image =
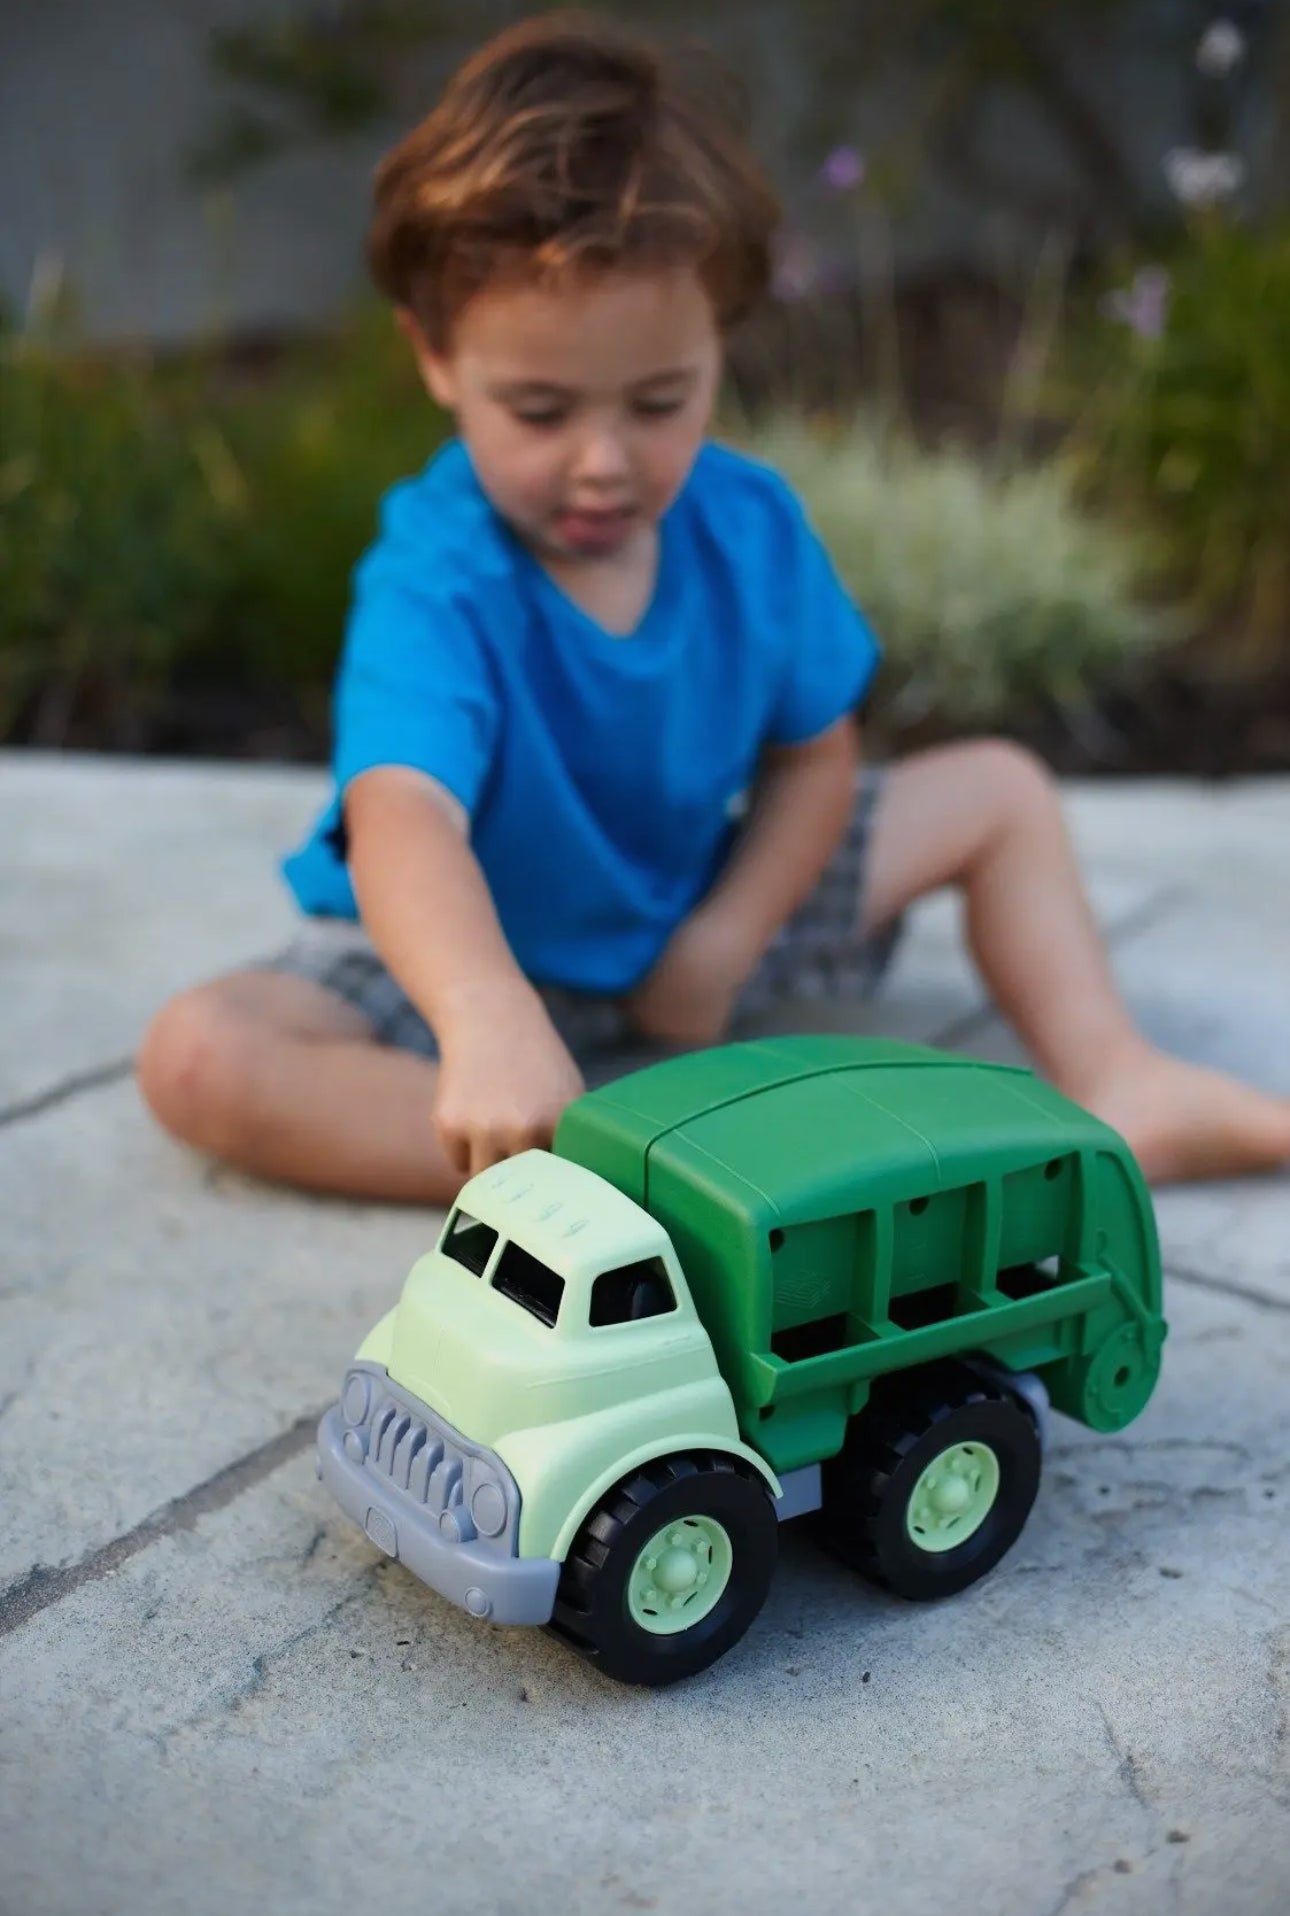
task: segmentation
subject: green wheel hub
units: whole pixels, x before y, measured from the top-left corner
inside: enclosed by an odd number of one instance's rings
[[[733,1550],[727,1530],[712,1517],[695,1515],[676,1520],[655,1533],[636,1558],[628,1580],[627,1599],[630,1617],[640,1628],[653,1635],[673,1635],[690,1628],[712,1612],[727,1587],[733,1567]]]
[[[971,1441],[954,1444],[937,1455],[921,1474],[909,1498],[905,1520],[909,1536],[920,1549],[937,1554],[951,1550],[974,1535],[994,1505],[1000,1485],[1000,1467],[994,1451],[984,1443]]]

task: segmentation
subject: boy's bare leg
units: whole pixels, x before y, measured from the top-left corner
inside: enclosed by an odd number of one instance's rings
[[[1150,1045],[1136,1030],[1118,994],[1083,888],[1052,779],[1031,755],[1003,741],[985,741],[924,751],[893,768],[875,819],[866,905],[866,929],[875,928],[936,887],[955,884],[964,892],[968,940],[986,983],[1046,1077],[1127,1137],[1148,1177],[1157,1182],[1264,1170],[1290,1163],[1290,1100],[1270,1096],[1220,1073],[1173,1058]]]
[[[375,1043],[366,1019],[338,996],[307,980],[283,974],[247,970],[199,987],[166,1004],[147,1032],[136,1066],[143,1095],[164,1126],[182,1140],[247,1172],[297,1186],[356,1197],[442,1204],[452,1201],[463,1180],[441,1151],[430,1118],[437,1067],[425,1058]]]

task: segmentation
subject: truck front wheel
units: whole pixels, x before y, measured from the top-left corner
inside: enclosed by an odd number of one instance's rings
[[[864,1574],[906,1599],[923,1600],[956,1594],[995,1566],[1020,1535],[1037,1493],[1041,1466],[1041,1441],[1032,1412],[1016,1396],[961,1367],[950,1365],[933,1371],[889,1380],[852,1425],[841,1454],[824,1466],[822,1523],[826,1545]]]
[[[659,1687],[695,1674],[717,1660],[743,1636],[765,1601],[777,1557],[778,1521],[769,1492],[760,1478],[727,1455],[703,1453],[667,1458],[643,1467],[616,1487],[594,1508],[576,1537],[562,1571],[551,1627],[611,1678],[625,1682]]]

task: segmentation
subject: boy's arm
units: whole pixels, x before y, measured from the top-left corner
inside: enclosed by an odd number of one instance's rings
[[[706,898],[702,909],[725,920],[740,934],[752,970],[783,923],[808,897],[840,841],[852,812],[860,746],[854,722],[847,716],[815,738],[798,745],[771,747],[765,752],[752,793],[748,823],[723,874]]]
[[[437,1035],[441,1058],[433,1106],[434,1123],[450,1160],[467,1175],[532,1144],[548,1144],[563,1107],[583,1090],[581,1076],[552,1025],[538,994],[521,972],[506,942],[483,874],[470,848],[465,811],[440,783],[411,767],[381,766],[356,777],[345,794],[345,814],[351,875],[362,918],[384,962]]]
[[[753,789],[749,821],[724,872],[690,917],[675,932],[657,965],[628,1001],[634,1019],[648,1035],[674,1043],[711,1044],[722,1034],[735,998],[780,927],[809,895],[842,837],[852,810],[860,750],[855,726],[848,716],[804,744],[768,748]]]

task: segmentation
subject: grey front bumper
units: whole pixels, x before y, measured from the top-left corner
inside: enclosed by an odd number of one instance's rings
[[[320,1476],[340,1505],[362,1528],[376,1546],[403,1563],[423,1582],[476,1617],[500,1624],[543,1624],[551,1618],[561,1566],[553,1559],[506,1557],[477,1543],[456,1541],[442,1530],[437,1515],[410,1501],[390,1482],[347,1454],[343,1442],[345,1427],[338,1405],[324,1414],[319,1427],[317,1449]]]

